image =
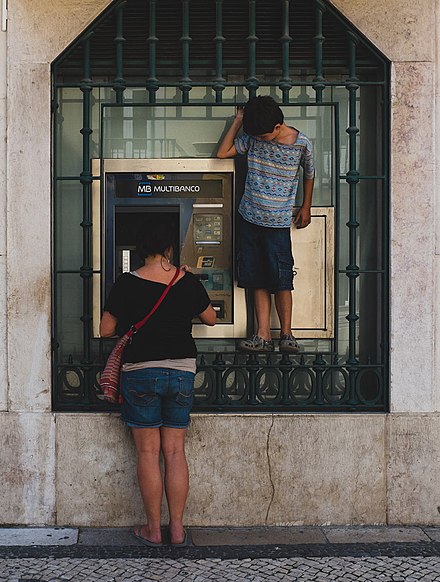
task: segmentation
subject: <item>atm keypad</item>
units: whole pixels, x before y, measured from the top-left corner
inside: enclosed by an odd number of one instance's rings
[[[213,215],[199,214],[194,216],[194,240],[195,244],[217,244],[222,241],[223,221],[222,215]]]

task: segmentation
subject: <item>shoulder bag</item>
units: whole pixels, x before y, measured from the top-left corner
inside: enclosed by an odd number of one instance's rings
[[[109,356],[104,369],[101,374],[99,382],[105,400],[111,403],[117,404],[122,402],[122,397],[120,385],[122,362],[122,358],[126,345],[134,334],[141,329],[157,309],[164,299],[168,292],[180,273],[180,269],[176,268],[176,272],[170,282],[165,289],[152,309],[142,320],[131,327],[118,341]]]

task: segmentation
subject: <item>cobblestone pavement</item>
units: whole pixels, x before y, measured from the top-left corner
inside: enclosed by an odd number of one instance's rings
[[[172,581],[177,582],[228,581],[235,582],[245,580],[256,582],[270,581],[327,582],[341,581],[346,582],[356,581],[367,582],[427,582],[440,581],[440,556],[417,557],[378,557],[365,556],[361,557],[337,557],[245,559],[228,559],[216,558],[192,560],[186,559],[117,558],[101,559],[77,558],[9,558],[0,560],[0,582],[60,582],[64,581],[81,582],[129,582]]]

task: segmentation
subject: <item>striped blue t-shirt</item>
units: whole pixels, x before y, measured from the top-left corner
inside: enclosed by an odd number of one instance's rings
[[[299,180],[299,167],[304,169],[304,178],[313,179],[315,174],[312,145],[307,136],[299,131],[296,142],[291,145],[281,144],[274,141],[268,141],[244,133],[235,139],[234,144],[238,154],[248,154],[248,170],[244,194],[239,206],[239,212],[245,220],[259,226],[280,228],[291,227],[292,216]]]

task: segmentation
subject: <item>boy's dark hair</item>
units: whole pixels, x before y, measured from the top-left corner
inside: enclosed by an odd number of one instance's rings
[[[153,215],[151,219],[145,220],[137,232],[136,243],[136,251],[139,257],[143,260],[149,256],[160,255],[164,255],[165,251],[171,247],[174,249],[175,244],[176,232],[169,220],[167,221],[161,220],[161,218]]]
[[[244,107],[243,124],[243,129],[246,134],[253,136],[257,136],[268,133],[271,133],[277,124],[282,124],[284,120],[284,115],[278,104],[269,96],[259,96],[250,99]]]

